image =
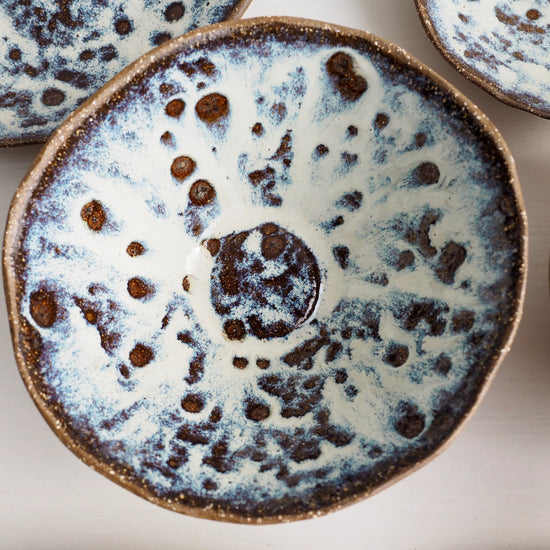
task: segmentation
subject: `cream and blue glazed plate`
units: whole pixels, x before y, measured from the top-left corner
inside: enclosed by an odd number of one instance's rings
[[[155,46],[190,30],[240,16],[249,4],[250,0],[54,0],[0,0],[0,146],[44,142],[51,133],[78,105],[130,63]]]
[[[227,521],[265,523],[312,517],[371,495],[427,462],[450,442],[478,403],[513,338],[522,306],[526,265],[526,221],[513,161],[501,137],[485,116],[451,86],[397,47],[365,33],[306,20],[262,18],[210,27],[169,42],[133,64],[82,106],[50,139],[14,198],[5,235],[4,264],[7,298],[17,363],[32,398],[56,434],[82,460],[122,486],[166,508],[193,515]]]
[[[415,0],[423,25],[431,40],[447,60],[465,76],[508,105],[522,109],[545,118],[550,118],[550,3],[546,0]]]

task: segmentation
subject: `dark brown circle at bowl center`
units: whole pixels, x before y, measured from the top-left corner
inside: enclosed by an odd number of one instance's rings
[[[320,272],[316,258],[307,245],[297,236],[276,224],[269,222],[248,230],[228,235],[220,239],[220,246],[211,277],[211,301],[215,311],[221,317],[223,330],[230,340],[242,340],[248,334],[260,339],[283,337],[304,324],[312,315],[319,297],[320,285]],[[236,326],[241,327],[238,332],[231,328]]]

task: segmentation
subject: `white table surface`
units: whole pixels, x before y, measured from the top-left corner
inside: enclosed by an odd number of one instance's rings
[[[423,31],[412,0],[254,0],[245,16],[288,15],[322,20],[366,30],[397,43],[438,72],[471,98],[500,129],[516,160],[528,215],[530,231],[528,285],[523,319],[513,345],[480,408],[453,444],[424,468],[372,498],[319,519],[274,526],[248,526],[225,524],[178,515],[146,502],[91,470],[68,451],[48,428],[24,388],[13,357],[5,306],[2,302],[0,339],[1,353],[0,380],[0,549],[73,549],[82,550],[131,549],[255,550],[262,549],[468,549],[550,549],[550,315],[548,267],[550,236],[550,121],[507,107],[461,77],[443,60]],[[3,225],[11,198],[40,146],[29,146],[0,151],[0,206]]]

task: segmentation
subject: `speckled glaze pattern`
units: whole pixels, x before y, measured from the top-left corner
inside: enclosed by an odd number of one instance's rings
[[[506,103],[550,119],[550,3],[546,0],[415,0],[424,26],[430,37],[446,58],[467,77]]]
[[[184,37],[133,67],[58,131],[13,202],[3,254],[16,353],[24,378],[40,409],[66,444],[93,467],[142,496],[176,511],[230,521],[269,522],[311,517],[369,495],[419,466],[447,443],[476,404],[510,340],[521,306],[525,261],[525,221],[511,157],[494,129],[463,97],[400,50],[364,33],[293,19],[262,19],[222,25]]]
[[[44,141],[60,122],[90,95],[127,65],[149,50],[169,39],[199,27],[236,17],[245,9],[250,0],[121,0],[114,1],[68,0],[0,0],[0,136],[0,146]]]

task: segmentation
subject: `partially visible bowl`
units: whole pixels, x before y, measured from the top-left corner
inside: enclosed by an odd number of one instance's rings
[[[429,37],[445,58],[464,76],[510,106],[522,109],[545,118],[550,118],[550,4],[545,0],[518,1],[514,0],[486,0],[482,2],[467,0],[415,0],[422,23]]]
[[[96,0],[18,1],[0,0],[0,29],[3,37],[0,60],[0,146],[6,146],[44,142],[51,133],[78,105],[130,63],[149,50],[169,39],[199,27],[240,17],[251,0],[129,0]]]
[[[423,465],[448,445],[477,405],[509,347],[521,314],[526,270],[526,220],[513,161],[499,133],[481,112],[454,88],[397,47],[369,34],[312,21],[283,18],[263,18],[210,27],[171,41],[140,59],[86,102],[50,139],[19,189],[11,206],[4,244],[5,284],[16,358],[29,393],[56,434],[82,460],[122,486],[155,503],[178,512],[226,521],[263,523],[301,519],[325,513],[369,496]]]

